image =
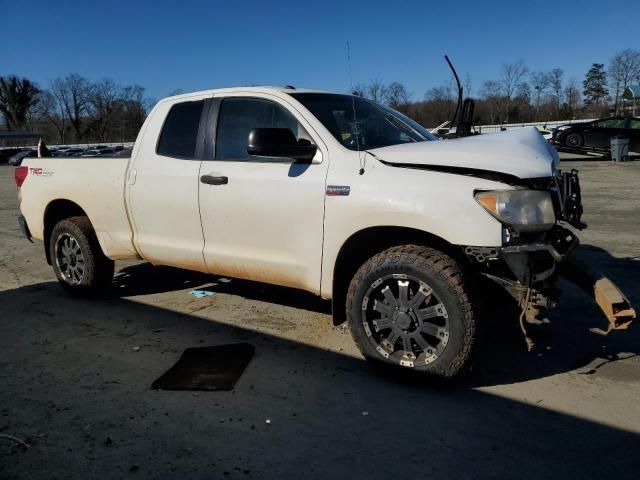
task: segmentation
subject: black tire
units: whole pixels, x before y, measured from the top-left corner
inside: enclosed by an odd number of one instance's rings
[[[49,243],[49,250],[53,268],[59,282],[68,293],[79,296],[87,296],[104,292],[110,286],[114,273],[114,262],[106,257],[102,251],[92,226],[88,218],[84,216],[69,217],[58,222],[53,229]]]
[[[405,245],[388,249],[376,255],[363,264],[353,277],[348,290],[346,304],[346,314],[352,337],[365,358],[379,366],[405,368],[411,371],[448,379],[459,376],[469,371],[479,332],[479,320],[470,285],[466,284],[461,266],[452,258],[437,250],[417,245]],[[397,282],[398,297],[394,306],[387,295],[395,292],[393,282]],[[401,306],[413,305],[409,311]],[[395,349],[401,339],[401,349]],[[399,333],[400,337],[393,341],[393,337]]]
[[[579,133],[575,132],[571,132],[566,136],[564,140],[565,146],[569,147],[570,148],[574,148],[583,146],[584,142],[584,140],[583,136]]]

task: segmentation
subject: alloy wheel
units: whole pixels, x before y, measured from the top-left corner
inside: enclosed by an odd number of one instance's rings
[[[80,284],[84,277],[85,270],[84,257],[80,246],[77,240],[71,235],[67,233],[61,233],[56,240],[54,249],[56,265],[64,280],[71,284]]]
[[[362,304],[362,320],[366,334],[380,355],[403,366],[411,367],[427,365],[436,360],[446,348],[450,333],[450,325],[446,307],[430,286],[425,282],[412,276],[403,274],[392,274],[380,278],[371,284],[364,297]]]

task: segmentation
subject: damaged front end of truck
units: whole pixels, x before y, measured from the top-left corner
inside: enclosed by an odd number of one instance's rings
[[[581,219],[583,211],[578,171],[561,172],[557,170],[553,177],[523,180],[519,184],[520,191],[545,193],[552,203],[553,223],[544,231],[532,231],[527,226],[511,224],[503,218],[503,246],[498,248],[466,246],[464,251],[476,271],[500,286],[513,297],[520,309],[519,323],[529,351],[533,349],[534,344],[527,332],[527,325],[546,323],[545,312],[555,306],[561,295],[557,283],[560,277],[572,282],[593,298],[606,317],[607,327],[592,329],[595,333],[606,335],[615,330],[627,329],[637,315],[623,293],[606,277],[595,269],[577,259],[572,253],[580,242],[569,226],[582,231],[587,225]],[[496,192],[478,192],[475,199],[496,217],[500,208],[501,200]]]

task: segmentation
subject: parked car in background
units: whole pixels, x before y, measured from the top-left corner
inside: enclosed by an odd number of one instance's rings
[[[12,166],[17,166],[21,165],[23,158],[36,157],[37,155],[37,151],[33,149],[26,149],[17,153],[10,157],[7,163]]]
[[[95,156],[113,156],[117,153],[114,149],[110,148],[102,148],[98,149],[92,149],[84,151],[80,156],[86,157]]]
[[[560,126],[553,130],[552,143],[571,148],[579,148],[583,147],[604,150],[609,150],[611,138],[617,136],[628,138],[630,139],[630,151],[640,152],[640,118],[636,117],[621,117],[609,117],[590,122],[577,123]]]
[[[65,157],[78,156],[85,152],[85,150],[81,148],[62,148],[64,149],[60,149],[52,155],[55,157],[63,156]]]
[[[122,149],[116,152],[115,157],[126,157],[124,158],[131,156],[132,150],[132,148],[122,148]]]
[[[546,126],[542,127],[536,127],[545,140],[550,141],[552,138],[553,133],[551,130],[547,130]]]

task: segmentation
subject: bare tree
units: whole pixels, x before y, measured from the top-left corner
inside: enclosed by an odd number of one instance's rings
[[[145,89],[140,85],[126,86],[121,91],[121,102],[123,113],[121,121],[122,137],[135,137],[144,122],[147,112],[151,108],[150,101],[144,97],[144,93]]]
[[[509,64],[503,64],[502,69],[502,76],[501,81],[504,94],[508,99],[512,98],[519,83],[527,72],[527,70],[522,60],[517,61],[517,62]]]
[[[549,84],[552,90],[556,106],[556,112],[558,116],[560,115],[561,99],[563,84],[563,69],[555,68],[549,72],[548,76],[549,80]]]
[[[519,83],[516,90],[516,97],[520,98],[525,101],[525,102],[530,103],[531,99],[531,89],[530,84],[525,81],[520,83]]]
[[[107,137],[107,133],[114,121],[114,113],[117,107],[117,103],[120,98],[120,88],[112,79],[104,79],[90,86],[87,98],[92,120],[90,126],[91,129],[100,141],[105,141]]]
[[[0,77],[0,112],[4,116],[6,124],[8,130],[17,130],[24,129],[27,125],[31,110],[37,105],[39,98],[40,90],[36,84],[25,78],[19,78],[13,75],[6,77]]]
[[[466,97],[469,98],[472,96],[472,83],[471,74],[467,73],[464,80],[463,85]]]
[[[386,87],[386,100],[389,106],[393,108],[397,108],[404,105],[408,104],[410,96],[403,84],[397,82],[393,82]]]
[[[488,102],[490,109],[490,123],[495,124],[496,114],[498,121],[502,121],[505,101],[506,97],[504,95],[503,85],[499,81],[489,80],[484,82],[481,93],[484,99]],[[494,106],[496,110],[494,116]]]
[[[66,116],[57,99],[50,90],[44,90],[39,94],[38,103],[33,110],[29,120],[31,124],[44,121],[46,125],[51,125],[55,130],[58,143],[64,143],[65,138],[66,120]],[[40,122],[39,130],[43,128]]]
[[[626,49],[617,53],[611,58],[608,69],[610,79],[612,79],[612,85],[614,89],[614,109],[617,114],[619,100],[621,96],[633,79],[640,77],[640,51],[630,49]]]
[[[549,75],[545,72],[539,72],[533,72],[530,77],[531,83],[535,92],[536,119],[537,121],[539,118],[539,114],[541,99],[544,95],[546,91],[549,87],[550,82]]]
[[[383,83],[376,79],[371,82],[366,88],[365,96],[378,103],[386,103],[388,94],[387,88]]]
[[[56,79],[51,84],[49,91],[51,98],[55,103],[55,107],[52,107],[49,117],[49,122],[52,123],[58,135],[58,140],[60,144],[66,144],[67,119],[67,115],[65,107],[65,93],[64,82],[60,79]]]
[[[447,120],[451,120],[453,116],[456,106],[454,99],[453,84],[451,80],[449,82],[441,86],[433,87],[426,91],[424,97],[425,102],[424,103],[425,108],[428,109],[429,115],[433,122],[439,124]]]
[[[87,113],[90,84],[88,80],[76,73],[73,73],[64,78],[58,78],[53,81],[51,86],[51,90],[53,94],[63,107],[65,113],[75,133],[76,140],[81,140],[84,134],[84,121]]]
[[[433,87],[426,91],[424,97],[425,101],[450,101],[451,97],[449,90],[446,86],[439,86],[437,87]]]
[[[519,60],[509,64],[503,64],[502,71],[502,79],[501,81],[505,96],[507,100],[507,121],[508,123],[509,109],[511,105],[511,101],[517,89],[517,87],[522,81],[525,76],[528,72],[528,69],[523,60]]]
[[[568,108],[568,112],[573,120],[575,113],[578,109],[581,100],[580,95],[580,84],[578,80],[572,77],[567,83],[567,85],[564,90],[565,102]]]

